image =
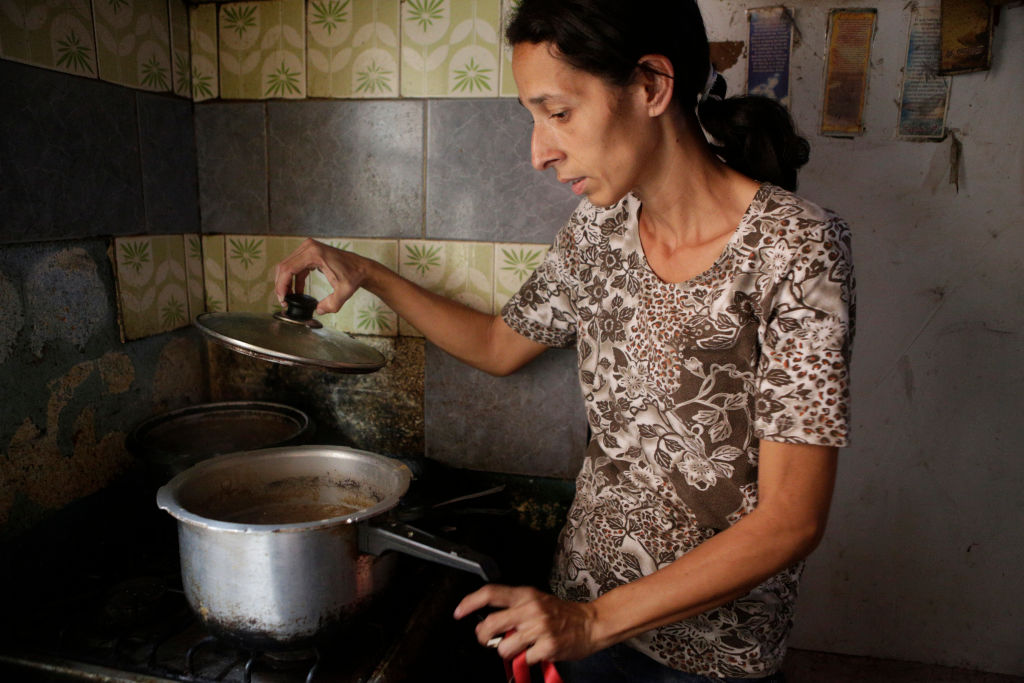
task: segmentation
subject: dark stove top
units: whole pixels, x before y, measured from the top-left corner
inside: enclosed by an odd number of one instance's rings
[[[456,622],[450,614],[461,597],[481,584],[476,576],[401,555],[392,581],[362,613],[314,649],[276,654],[246,652],[212,638],[192,613],[181,589],[175,521],[154,506],[151,486],[132,474],[103,492],[71,506],[26,536],[0,546],[0,596],[0,680],[35,681],[68,680],[146,681],[377,682],[423,679],[454,681],[503,680],[504,668],[494,652],[480,647],[473,638],[474,621]],[[555,533],[552,528],[532,528],[522,511],[561,510],[566,502],[563,481],[538,488],[534,479],[512,478],[509,489],[464,505],[445,506],[443,513],[424,514],[431,500],[446,500],[453,492],[483,490],[496,482],[490,475],[445,470],[441,486],[420,487],[420,495],[403,508],[416,525],[493,555],[508,582],[542,586]],[[537,500],[537,490],[545,491],[546,500]],[[519,491],[529,491],[526,503]]]

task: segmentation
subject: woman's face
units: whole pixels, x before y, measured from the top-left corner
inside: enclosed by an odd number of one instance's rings
[[[642,85],[632,85],[621,88],[610,86],[601,78],[575,68],[554,55],[550,44],[519,43],[514,46],[513,71],[522,104],[530,111],[534,122],[531,145],[531,162],[539,170],[554,168],[559,181],[570,184],[575,194],[586,195],[594,205],[607,206],[614,203],[643,182],[656,143],[652,118],[648,115]]]

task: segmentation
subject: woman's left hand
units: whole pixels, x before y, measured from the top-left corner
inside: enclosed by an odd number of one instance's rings
[[[575,660],[589,655],[602,648],[594,640],[594,628],[596,621],[596,611],[591,604],[568,602],[529,587],[514,587],[489,584],[465,597],[456,608],[454,615],[457,620],[485,606],[501,608],[484,618],[476,627],[477,640],[484,646],[495,637],[505,635],[498,646],[498,652],[504,659],[512,659],[525,649],[527,663],[531,665],[543,661]]]

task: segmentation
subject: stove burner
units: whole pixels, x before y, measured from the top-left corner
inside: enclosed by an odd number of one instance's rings
[[[287,651],[265,652],[253,652],[239,651],[242,655],[233,661],[223,670],[215,676],[215,680],[222,680],[235,668],[244,662],[242,683],[251,683],[253,672],[263,666],[273,671],[299,673],[306,670],[305,683],[313,683],[321,660],[320,651],[314,648]],[[223,642],[215,636],[207,636],[190,647],[186,653],[186,674],[192,678],[198,675],[195,661],[196,653],[202,649],[222,646]]]
[[[202,649],[208,649],[208,646],[216,646],[220,645],[220,641],[214,636],[206,636],[189,647],[185,656],[185,673],[190,677],[195,677],[199,675],[195,662],[196,654]],[[215,680],[221,680],[234,668],[242,661],[238,658],[234,658],[221,672],[215,676]]]

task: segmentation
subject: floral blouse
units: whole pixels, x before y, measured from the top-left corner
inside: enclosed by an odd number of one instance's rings
[[[648,265],[640,243],[637,219],[640,201],[631,194],[611,207],[599,208],[584,200],[558,235],[544,262],[503,309],[503,318],[517,333],[550,346],[576,346],[581,387],[593,436],[576,483],[576,496],[561,536],[552,582],[555,593],[566,600],[586,601],[665,566],[749,513],[757,504],[758,440],[843,447],[848,442],[849,366],[854,314],[854,288],[848,227],[840,218],[778,187],[763,184],[723,252],[712,268],[684,283],[664,283]],[[686,620],[653,629],[629,643],[672,668],[706,676],[751,677],[771,674],[780,669],[802,566],[802,562],[773,576],[744,597]]]

